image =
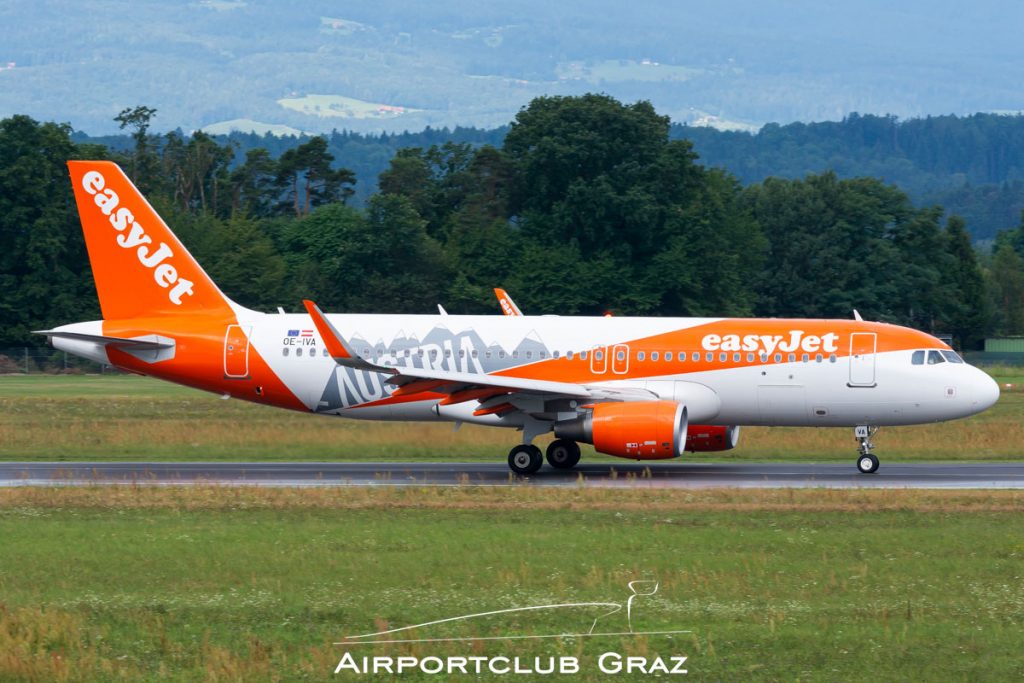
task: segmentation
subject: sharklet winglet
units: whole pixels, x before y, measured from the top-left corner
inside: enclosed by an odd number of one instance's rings
[[[328,351],[337,364],[357,369],[394,374],[395,369],[373,364],[359,356],[330,322],[315,303],[309,300],[302,301]]]

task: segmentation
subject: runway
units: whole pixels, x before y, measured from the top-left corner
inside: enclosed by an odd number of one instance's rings
[[[860,475],[852,463],[663,463],[581,464],[571,471],[558,471],[547,466],[532,477],[513,477],[504,463],[386,463],[316,462],[310,463],[156,462],[0,462],[0,486],[56,486],[106,484],[130,484],[153,485],[197,484],[275,486],[575,486],[653,488],[763,487],[880,488],[966,488],[1011,489],[1024,488],[1024,463],[943,463],[883,464],[874,475]]]

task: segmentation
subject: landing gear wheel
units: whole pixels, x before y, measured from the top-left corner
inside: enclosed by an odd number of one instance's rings
[[[874,474],[878,469],[880,464],[878,458],[874,455],[869,453],[858,456],[857,465],[859,471],[864,474]]]
[[[526,444],[521,444],[511,449],[508,458],[508,463],[511,470],[517,474],[522,475],[527,475],[536,473],[541,467],[543,463],[543,457],[540,449],[535,446]]]
[[[877,431],[877,427],[865,425],[859,425],[855,427],[855,437],[859,443],[859,454],[857,462],[857,466],[859,471],[864,474],[873,474],[879,469],[879,461],[877,457],[872,454],[873,445],[870,439]]]
[[[557,469],[569,469],[574,467],[579,462],[581,453],[577,443],[569,439],[557,439],[549,444],[546,450],[546,459],[551,466]]]

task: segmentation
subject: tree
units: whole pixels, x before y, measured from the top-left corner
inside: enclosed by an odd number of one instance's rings
[[[377,194],[371,200],[365,214],[341,204],[333,204],[319,208],[293,225],[289,232],[288,241],[297,258],[292,261],[298,282],[307,282],[311,290],[323,299],[322,305],[334,305],[339,310],[354,312],[420,312],[435,310],[451,278],[440,245],[426,234],[424,222],[406,198]]]
[[[739,187],[728,175],[699,167],[689,142],[668,140],[669,118],[658,115],[648,101],[625,105],[604,94],[575,97],[541,97],[518,113],[502,149],[510,170],[508,213],[526,239],[550,249],[567,247],[580,258],[573,270],[594,274],[586,289],[592,301],[585,312],[600,313],[609,309],[632,313],[694,314],[719,301],[727,311],[749,311],[753,303],[752,285],[763,246],[757,225],[738,203]],[[713,268],[715,262],[731,264],[729,268]]]
[[[353,192],[351,187],[355,182],[355,176],[350,170],[342,168],[336,169],[330,167],[335,158],[327,150],[327,139],[323,136],[317,136],[302,144],[283,153],[278,161],[276,182],[284,195],[280,208],[290,207],[296,217],[308,216],[314,207],[336,201],[344,202]]]
[[[29,332],[74,320],[97,317],[99,310],[66,165],[67,160],[82,158],[82,152],[70,139],[70,129],[67,125],[39,123],[28,117],[19,115],[0,121],[0,293],[0,344],[39,344],[42,340]],[[85,150],[90,158],[101,156],[93,145]]]
[[[986,287],[984,276],[964,222],[959,216],[953,215],[947,221],[945,234],[948,250],[954,260],[948,277],[953,286],[954,295],[944,316],[949,329],[965,350],[979,349],[989,330],[992,314],[992,307]]]
[[[277,192],[275,185],[276,163],[265,148],[255,148],[247,151],[245,162],[234,169],[230,175],[231,203],[231,216],[242,215],[254,217],[263,217],[269,215]]]
[[[1005,335],[1024,335],[1024,261],[1008,244],[999,247],[993,257],[990,270],[991,288],[1000,317],[999,331]]]
[[[159,160],[155,149],[156,141],[147,135],[151,122],[157,111],[157,109],[139,105],[133,108],[125,108],[113,119],[119,123],[121,130],[129,129],[135,144],[134,152],[130,158],[129,176],[140,190],[146,193],[156,190],[159,165]]]

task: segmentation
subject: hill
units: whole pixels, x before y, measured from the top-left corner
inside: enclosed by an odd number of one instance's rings
[[[1024,109],[1024,97],[1014,65],[1021,62],[1019,27],[1024,21],[1024,5],[1010,0],[982,0],[969,9],[952,0],[774,3],[740,0],[703,4],[636,1],[468,3],[457,0],[379,2],[312,0],[283,7],[267,0],[202,0],[195,2],[88,0],[75,3],[28,3],[4,0],[0,10],[0,117],[21,113],[101,133],[116,132],[111,120],[122,108],[144,103],[161,111],[156,126],[180,126],[187,131],[248,119],[254,127],[287,126],[300,131],[327,132],[336,127],[365,132],[420,130],[427,126],[501,126],[537,95],[602,91],[625,101],[647,99],[677,122],[754,130],[767,122],[838,120],[856,110],[913,117],[931,114]]]

